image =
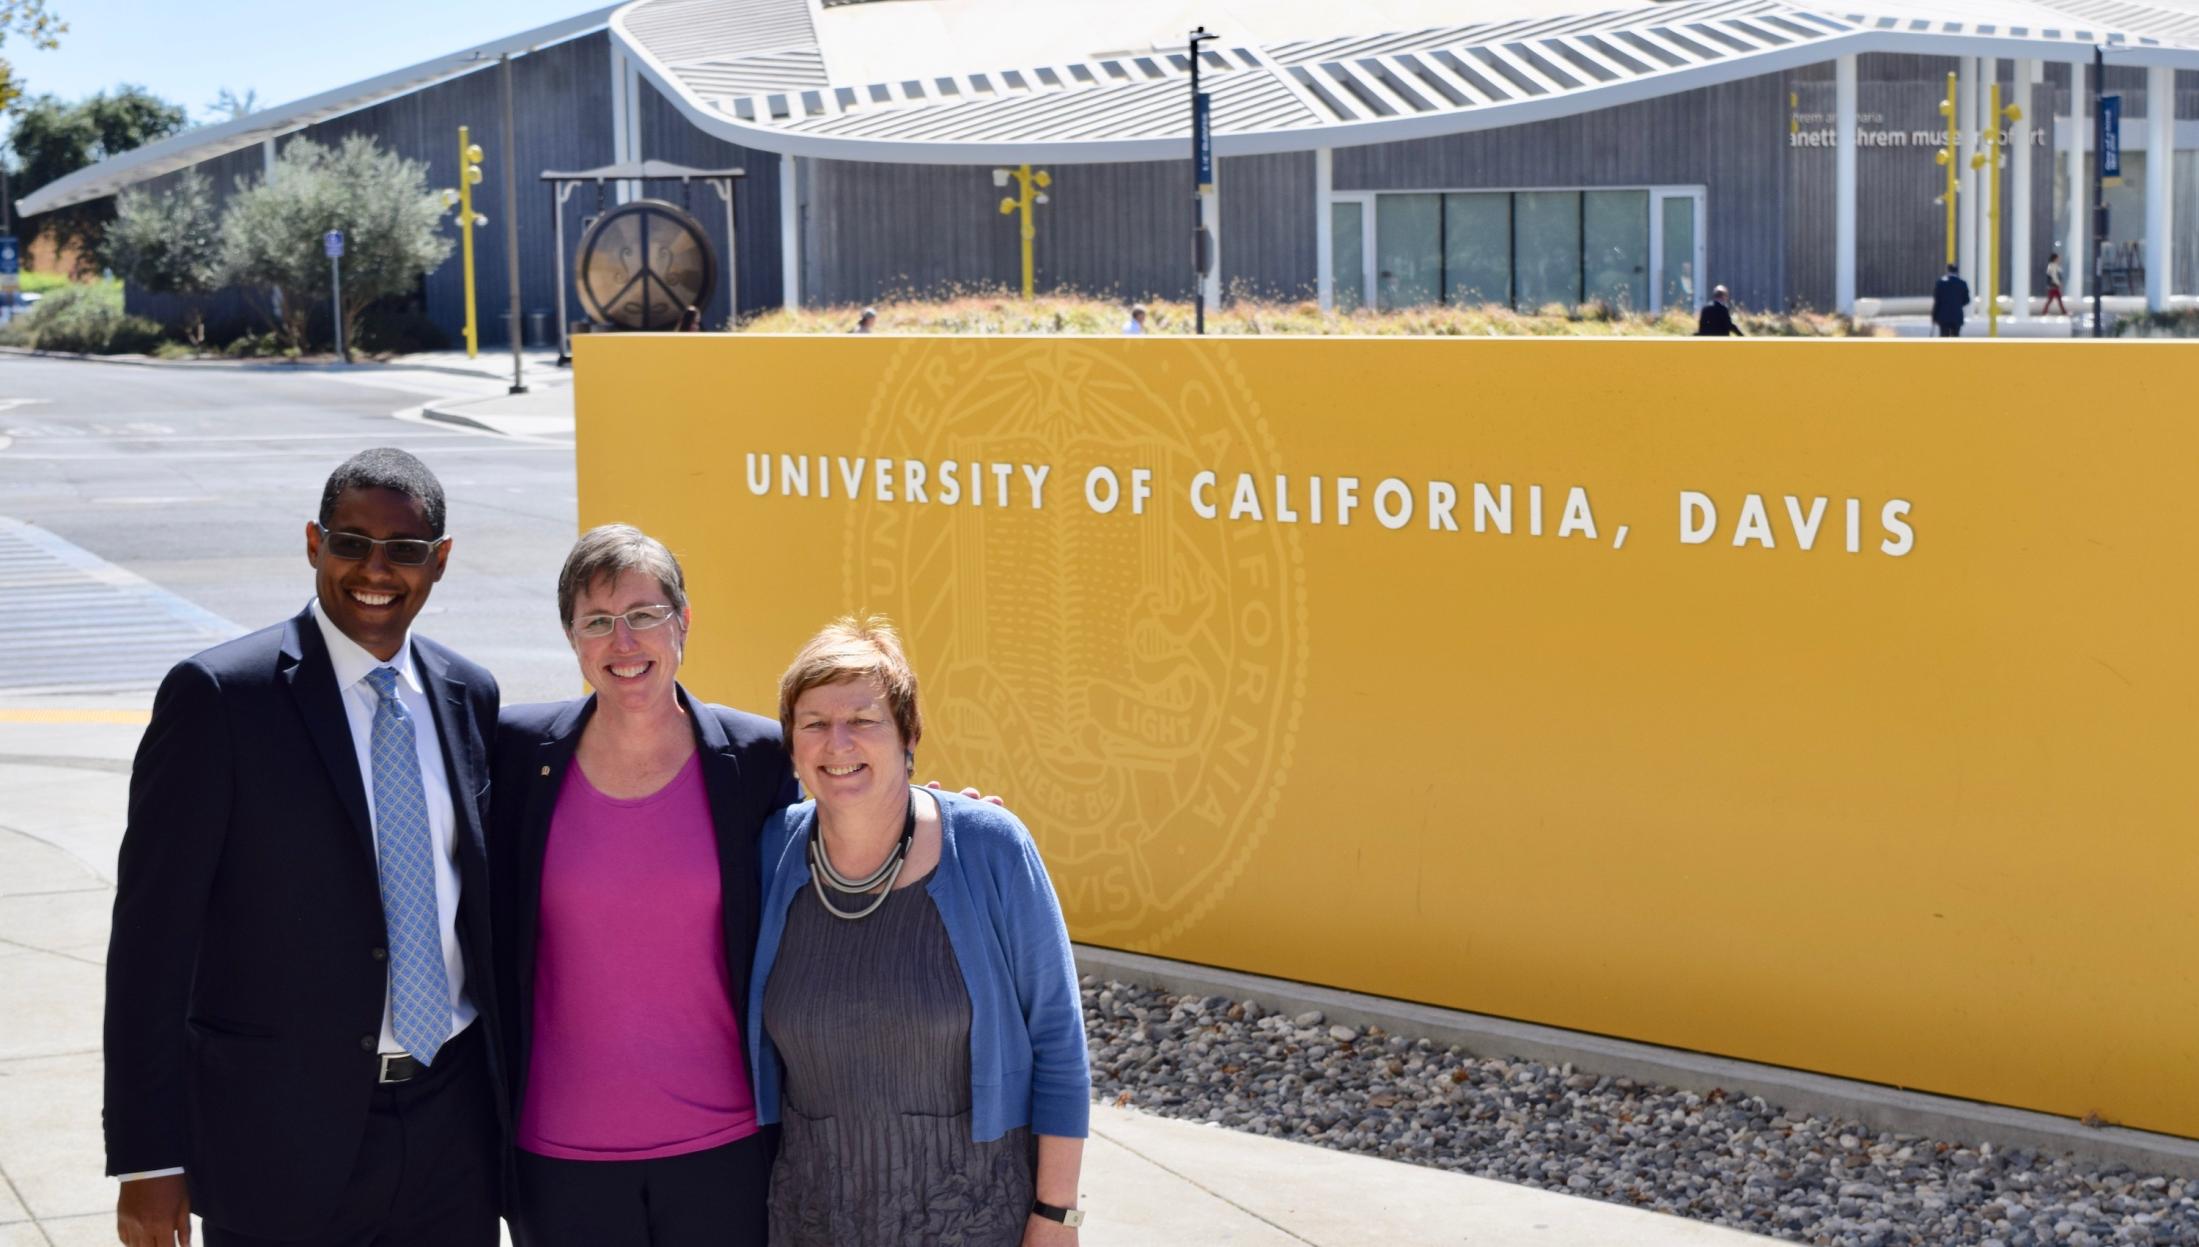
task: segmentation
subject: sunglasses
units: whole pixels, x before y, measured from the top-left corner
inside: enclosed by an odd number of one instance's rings
[[[408,538],[376,539],[352,532],[334,531],[316,522],[322,538],[323,548],[335,557],[349,561],[363,561],[370,558],[375,547],[381,546],[389,563],[401,566],[419,566],[428,563],[436,547],[449,540],[448,536],[426,539]]]

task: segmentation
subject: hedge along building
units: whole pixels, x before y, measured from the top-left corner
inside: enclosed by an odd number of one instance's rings
[[[1490,301],[1528,307],[1600,299],[1639,308],[1692,304],[1721,281],[1746,305],[1854,309],[1859,298],[1926,294],[1944,259],[1940,99],[1958,74],[1959,258],[1978,287],[1986,241],[1986,180],[1971,168],[1992,83],[2024,114],[2009,124],[2001,288],[2035,294],[2047,251],[2089,255],[2089,67],[2095,46],[2105,49],[2106,89],[2122,95],[2123,184],[2110,191],[2111,288],[2162,307],[2199,284],[2199,8],[2105,0],[1969,4],[1962,0],[1722,0],[1587,7],[1561,0],[1490,6],[1443,0],[1391,0],[1336,8],[1291,0],[1128,0],[1034,11],[1025,0],[636,0],[118,156],[29,194],[19,206],[32,213],[205,168],[220,189],[269,167],[279,143],[363,133],[429,164],[436,185],[455,185],[459,123],[493,149],[477,207],[500,218],[495,58],[514,57],[524,308],[555,306],[552,207],[535,174],[643,158],[746,169],[737,216],[741,312],[1017,281],[1017,227],[998,213],[994,168],[1028,162],[1054,174],[1037,229],[1040,286],[1172,298],[1192,294],[1187,28],[1204,21],[1223,36],[1204,50],[1203,83],[1213,93],[1217,188],[1198,208],[1219,242],[1204,297],[1236,291],[1347,307]],[[426,310],[447,330],[460,322],[455,262],[425,280]],[[480,248],[481,289],[505,290],[501,246]],[[722,247],[724,228],[701,190],[695,214]],[[2068,265],[2070,298],[2088,284],[2081,262]],[[705,315],[718,322],[731,310],[722,290]],[[595,209],[584,191],[566,229]],[[604,203],[640,193],[613,185]]]

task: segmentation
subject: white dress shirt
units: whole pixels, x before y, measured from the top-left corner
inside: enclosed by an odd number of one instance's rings
[[[397,695],[413,721],[436,870],[438,923],[452,1010],[449,1035],[455,1037],[478,1013],[465,991],[464,965],[455,929],[461,885],[456,865],[453,802],[433,711],[418,675],[408,633],[396,657],[387,664],[366,651],[326,618],[317,597],[310,608],[327,648],[347,718],[372,826],[374,821],[375,801],[371,755],[373,722],[379,698],[366,677],[369,672],[384,665],[397,671]],[[395,1036],[386,991],[379,1049],[383,1054],[406,1051]]]
[[[374,796],[371,756],[373,720],[379,697],[364,677],[375,668],[388,665],[398,673],[397,693],[413,720],[435,862],[439,928],[452,1011],[449,1034],[454,1037],[478,1015],[465,991],[464,966],[455,930],[460,888],[454,849],[454,809],[435,719],[415,666],[408,633],[396,659],[385,664],[354,642],[326,618],[316,597],[310,609],[329,653],[346,716],[372,825]],[[386,1054],[405,1051],[395,1038],[386,987],[379,1051]],[[121,1182],[184,1173],[183,1167],[118,1175]]]

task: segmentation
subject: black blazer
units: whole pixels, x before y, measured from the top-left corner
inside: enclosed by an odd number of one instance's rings
[[[1724,304],[1713,301],[1702,308],[1699,314],[1699,322],[1696,336],[1744,336],[1732,320],[1730,309]]]
[[[185,1166],[194,1210],[223,1227],[255,1238],[301,1238],[323,1223],[353,1171],[377,1077],[377,1052],[386,996],[386,934],[365,786],[326,646],[309,611],[180,662],[164,679],[134,762],[107,967],[104,1130],[109,1174]],[[495,722],[499,691],[489,672],[435,642],[414,637],[413,653],[432,711],[454,800],[454,839],[462,892],[457,927],[468,989],[496,1051],[486,852],[487,737]]]
[[[543,863],[555,807],[582,733],[595,708],[593,697],[504,708],[494,748],[492,771],[498,799],[492,808],[489,839],[498,964],[513,1106],[523,1105],[531,1052],[534,985]],[[744,1037],[749,1030],[748,989],[760,915],[759,835],[769,815],[800,797],[777,721],[719,705],[694,702],[683,687],[677,693],[695,734],[716,838],[721,878],[724,942],[734,1013]]]
[[[1932,317],[1934,324],[1959,327],[1965,319],[1967,305],[1971,299],[1971,292],[1966,282],[1958,274],[1943,274],[1935,283]]]

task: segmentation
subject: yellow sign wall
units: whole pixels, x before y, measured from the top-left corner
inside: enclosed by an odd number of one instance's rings
[[[1003,793],[1041,841],[1077,939],[1208,964],[2199,1137],[2199,985],[2190,919],[2199,878],[2199,551],[2197,349],[2175,343],[683,338],[577,340],[581,522],[630,521],[665,539],[686,562],[697,617],[685,678],[706,696],[772,714],[777,676],[802,639],[835,614],[881,610],[903,625],[926,697],[919,773]]]

